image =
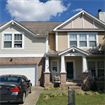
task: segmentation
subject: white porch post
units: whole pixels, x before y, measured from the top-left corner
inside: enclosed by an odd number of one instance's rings
[[[66,73],[65,66],[65,59],[63,55],[61,57],[61,73]]]
[[[83,56],[82,59],[82,63],[83,71],[81,72],[88,72],[87,65],[86,56]]]
[[[46,57],[45,60],[45,73],[50,73],[49,68],[49,57]]]

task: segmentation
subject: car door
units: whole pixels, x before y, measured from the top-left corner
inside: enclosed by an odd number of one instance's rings
[[[29,91],[29,86],[26,79],[24,78],[21,79],[22,84],[21,84],[23,91],[27,92],[26,93],[26,97],[28,95]]]

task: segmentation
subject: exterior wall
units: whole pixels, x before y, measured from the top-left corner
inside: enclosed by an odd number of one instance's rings
[[[50,33],[49,36],[49,44],[48,42],[49,46],[49,49],[54,49],[55,51],[55,33]]]
[[[95,20],[95,26],[94,27],[93,20],[85,15],[84,15],[84,19],[82,18],[82,15],[80,15],[77,17],[71,20],[70,22],[67,23],[66,25],[62,27],[62,29],[71,29],[71,28],[79,28],[80,29],[83,28],[83,24],[84,24],[84,29],[87,29],[88,28],[88,29],[94,29],[95,28],[95,29],[104,29],[104,27],[102,27],[100,24],[97,23]],[[103,16],[102,16],[102,19],[103,19]],[[84,20],[84,21],[83,21]]]
[[[37,65],[36,64],[38,65],[37,76],[37,82],[39,87],[40,85],[43,86],[44,84],[43,85],[44,81],[44,74],[43,73],[45,69],[45,58],[43,57],[44,58],[38,57],[36,58],[13,58],[12,62],[11,59],[12,58],[0,58],[0,65],[5,65],[3,66],[8,65],[35,65],[33,64]]]
[[[58,34],[58,51],[62,51],[67,49],[68,47],[68,36],[66,31],[65,33],[63,32],[61,33],[60,31]],[[105,33],[103,32],[98,32],[98,42],[99,50],[103,50],[103,47],[105,46],[103,46],[105,42],[105,38],[103,37],[105,37]],[[88,33],[88,32],[87,31],[87,33]],[[81,47],[81,49],[82,49],[82,48]],[[83,49],[84,51],[84,48]],[[85,48],[85,50],[86,50],[86,49]]]
[[[98,32],[98,37],[99,49],[102,50],[105,48],[105,32]]]
[[[67,32],[62,32],[58,33],[58,51],[60,51],[64,50],[68,48],[68,39]]]
[[[31,35],[18,27],[19,26],[12,25],[14,26],[9,26],[4,29],[5,30],[0,31],[0,54],[44,54],[46,50],[46,45],[45,47],[46,43],[46,39],[44,38],[37,38],[32,35]],[[12,49],[8,50],[4,49],[1,49],[2,43],[2,32],[17,32],[15,31],[24,32],[25,33],[24,42],[24,49],[17,50],[16,48],[16,50]]]
[[[81,16],[77,17],[77,18],[73,20],[73,28],[82,28],[82,16]]]

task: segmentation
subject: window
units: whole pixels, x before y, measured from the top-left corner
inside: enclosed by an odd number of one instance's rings
[[[73,34],[71,34],[70,37],[70,47],[75,46],[77,46],[77,35]]]
[[[88,68],[91,73],[91,76],[96,76],[95,67],[95,61],[89,61],[88,64]]]
[[[96,47],[96,35],[94,34],[90,34],[89,37],[89,47]]]
[[[22,34],[15,34],[14,37],[14,48],[22,48]]]
[[[79,39],[80,43],[79,41],[80,47],[87,47],[87,38],[85,34],[81,34],[79,35]]]
[[[52,67],[51,65],[52,69],[52,73],[53,71],[58,72],[58,61],[54,60],[53,62],[52,60]]]
[[[3,44],[2,48],[6,48],[4,49],[8,48],[11,49],[15,48],[13,49],[19,48],[20,49],[24,47],[23,44],[24,44],[23,40],[24,42],[23,38],[24,39],[23,33],[21,32],[15,32],[9,33],[5,32],[7,33],[3,33]]]
[[[99,46],[97,46],[98,44],[98,34],[96,33],[89,33],[83,32],[85,33],[68,33],[68,48],[73,47],[71,46],[75,46],[79,48],[95,48]]]
[[[11,48],[12,46],[12,34],[4,34],[4,48]]]
[[[105,70],[104,65],[104,61],[88,61],[88,69],[90,73],[91,71],[91,76],[95,75],[94,76],[96,77],[97,75],[98,77],[105,76],[105,73],[104,68]]]
[[[104,62],[102,61],[97,61],[97,64],[98,76],[104,76]]]

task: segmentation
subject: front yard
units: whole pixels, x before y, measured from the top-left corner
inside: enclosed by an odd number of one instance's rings
[[[40,100],[38,100],[36,105],[68,105],[68,97],[67,93],[51,93],[47,94],[41,93],[39,99]],[[98,93],[91,94],[91,91],[89,94],[85,94],[79,93],[81,94],[76,93],[75,95],[76,105],[105,105],[105,94],[96,94]]]

